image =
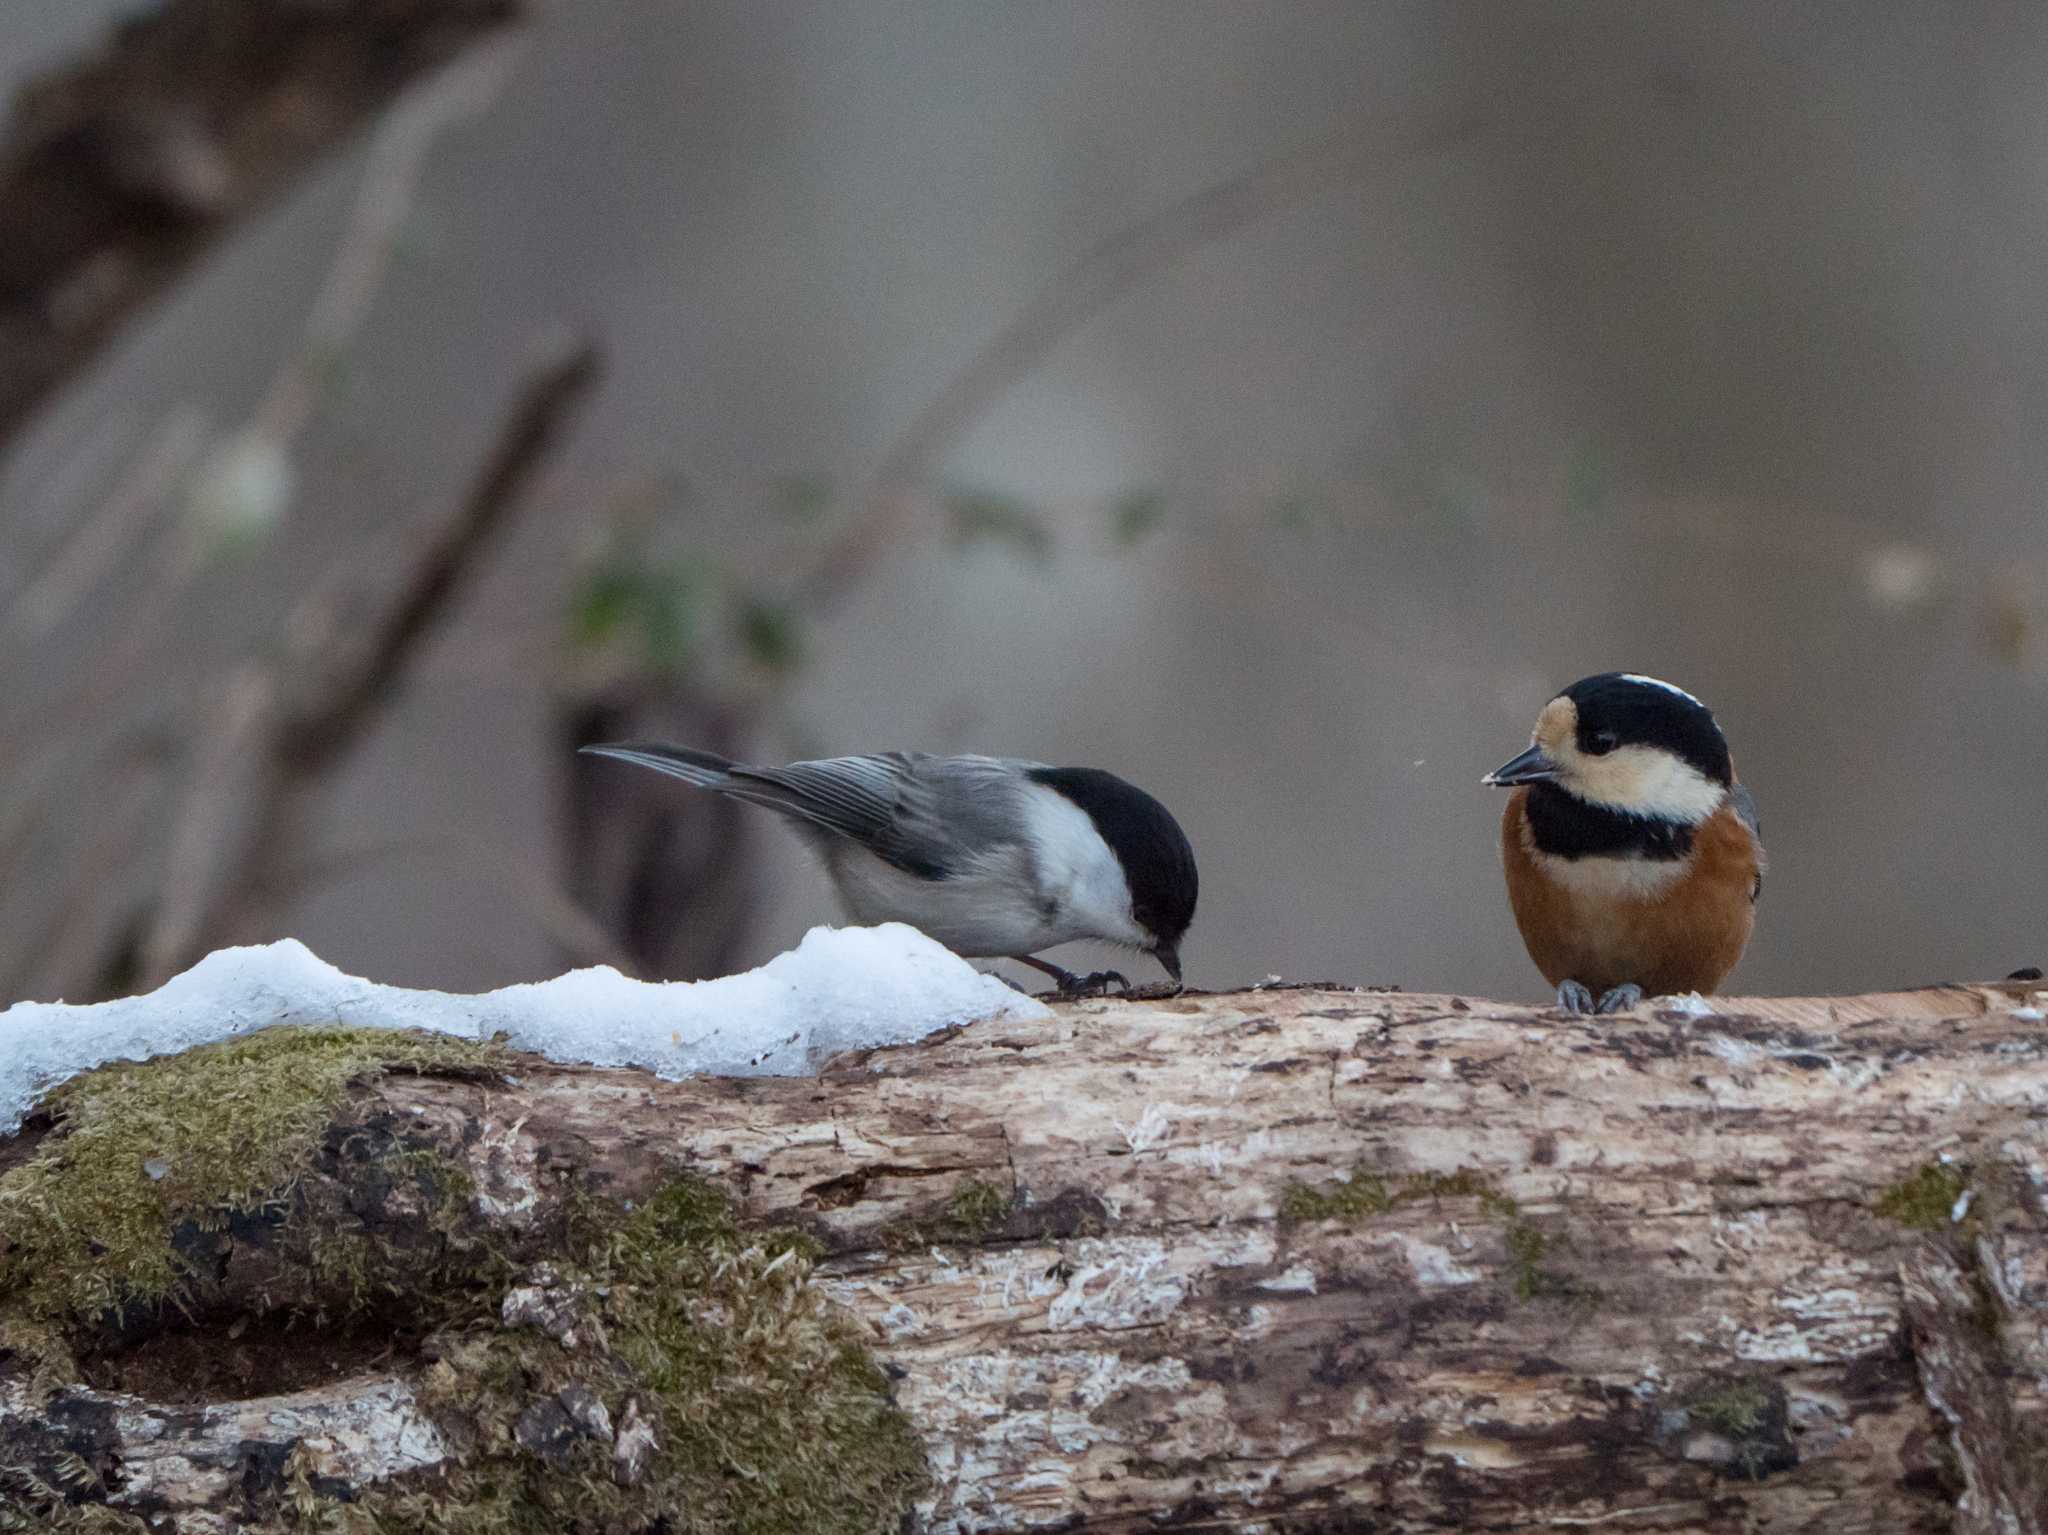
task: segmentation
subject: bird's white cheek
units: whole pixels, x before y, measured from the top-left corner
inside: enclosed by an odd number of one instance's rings
[[[1133,919],[1130,894],[1119,861],[1097,832],[1091,818],[1070,800],[1048,790],[1034,795],[1027,812],[1040,892],[1055,904],[1074,937],[1088,936],[1144,948],[1151,940]]]
[[[1651,748],[1628,746],[1596,759],[1579,754],[1571,765],[1572,790],[1586,800],[1637,815],[1656,817],[1695,826],[1714,814],[1726,797],[1725,788],[1675,756]]]

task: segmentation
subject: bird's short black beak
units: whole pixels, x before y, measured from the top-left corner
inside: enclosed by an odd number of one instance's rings
[[[1176,944],[1162,944],[1153,949],[1153,954],[1170,976],[1176,987],[1184,986],[1181,960]]]
[[[1533,745],[1484,777],[1481,783],[1488,786],[1504,787],[1555,780],[1559,773],[1559,765],[1539,746]]]

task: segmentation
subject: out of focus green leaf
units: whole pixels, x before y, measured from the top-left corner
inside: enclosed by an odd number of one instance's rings
[[[695,664],[697,648],[696,619],[700,605],[701,585],[684,571],[662,572],[646,585],[640,608],[640,628],[644,657],[653,668],[669,676],[682,676]]]
[[[1152,487],[1128,492],[1114,504],[1110,513],[1110,527],[1113,538],[1122,547],[1132,547],[1156,529],[1163,520],[1167,509],[1167,499],[1163,491]]]
[[[752,595],[740,603],[735,614],[736,633],[742,650],[761,667],[774,673],[786,673],[796,667],[802,659],[803,646],[799,620],[793,610],[785,604]]]
[[[631,613],[634,597],[631,578],[621,571],[600,569],[592,572],[580,587],[572,593],[570,607],[570,637],[573,644],[587,646],[601,643],[610,638]]]
[[[628,641],[637,648],[636,661],[666,675],[683,675],[697,662],[698,630],[706,584],[691,567],[675,564],[647,567],[619,558],[595,566],[571,594],[568,612],[569,639],[573,646],[585,648]]]
[[[1054,539],[1040,514],[1017,499],[988,491],[953,492],[944,499],[955,541],[964,544],[988,541],[1003,544],[1036,563],[1047,563],[1052,556]]]
[[[1566,462],[1563,492],[1564,511],[1570,521],[1588,521],[1600,518],[1606,511],[1613,496],[1613,468],[1607,453],[1597,440],[1587,437],[1573,448]]]
[[[815,521],[824,515],[832,501],[832,485],[828,479],[816,476],[794,476],[779,480],[773,488],[772,504],[777,514],[792,522],[806,523]]]
[[[1278,498],[1269,507],[1268,514],[1274,523],[1287,532],[1301,534],[1311,531],[1318,521],[1317,508],[1308,497],[1296,493]]]

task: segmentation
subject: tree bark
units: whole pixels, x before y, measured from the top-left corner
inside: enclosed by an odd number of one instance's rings
[[[389,1075],[362,1088],[336,1119],[329,1145],[402,1132],[465,1168],[472,1215],[511,1240],[544,1227],[577,1188],[640,1200],[680,1168],[723,1186],[748,1226],[801,1228],[823,1246],[810,1282],[857,1319],[927,1453],[931,1477],[906,1526],[923,1531],[1507,1531],[2040,1532],[2048,1528],[2048,1148],[2048,995],[2017,983],[1831,999],[1721,1000],[1712,1015],[1652,1010],[1597,1020],[1455,997],[1316,988],[1060,1005],[1046,1022],[992,1025],[835,1061],[818,1079],[657,1079],[520,1058],[502,1075]],[[329,1489],[423,1476],[463,1450],[420,1397],[425,1363],[403,1341],[369,1362],[336,1345],[334,1377],[258,1400],[152,1402],[115,1390],[147,1379],[114,1371],[36,1399],[0,1356],[0,1444],[88,1447],[115,1505],[167,1513],[171,1530],[236,1528],[262,1465],[312,1457]],[[543,1268],[506,1290],[503,1324],[569,1332],[574,1307]],[[223,1294],[265,1287],[260,1251],[223,1258]],[[539,1454],[548,1416],[520,1420]],[[0,1171],[34,1149],[0,1142]],[[348,1159],[308,1177],[349,1181]]]
[[[167,0],[157,10],[123,24],[97,56],[34,80],[19,90],[0,155],[0,352],[0,440],[146,302],[182,273],[223,231],[338,145],[407,82],[514,15],[516,0]]]

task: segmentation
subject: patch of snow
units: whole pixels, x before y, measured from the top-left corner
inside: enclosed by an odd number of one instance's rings
[[[1703,1043],[1706,1050],[1737,1071],[1747,1070],[1756,1066],[1764,1057],[1764,1052],[1748,1042],[1724,1035],[1704,1036]]]
[[[695,1075],[804,1075],[841,1051],[912,1041],[949,1026],[990,1018],[1035,1019],[1050,1016],[1046,1008],[904,924],[868,928],[813,928],[798,946],[750,972],[694,983],[642,983],[604,965],[475,995],[386,986],[344,974],[294,940],[217,951],[149,994],[90,1005],[24,1002],[0,1012],[0,1135],[10,1132],[37,1098],[64,1080],[108,1061],[148,1059],[280,1024],[412,1028],[483,1041],[501,1032],[511,1046],[566,1063],[644,1067],[670,1080]]]
[[[1457,1262],[1446,1248],[1403,1234],[1397,1237],[1418,1285],[1425,1288],[1468,1285],[1478,1282],[1481,1275]]]
[[[1171,1138],[1173,1123],[1169,1111],[1174,1109],[1173,1105],[1150,1104],[1146,1107],[1135,1125],[1128,1126],[1113,1117],[1111,1123],[1135,1155],[1163,1146]]]
[[[1715,1007],[1705,996],[1695,990],[1654,999],[1660,1004],[1660,1010],[1670,1011],[1686,1016],[1701,1018],[1717,1016]]]

